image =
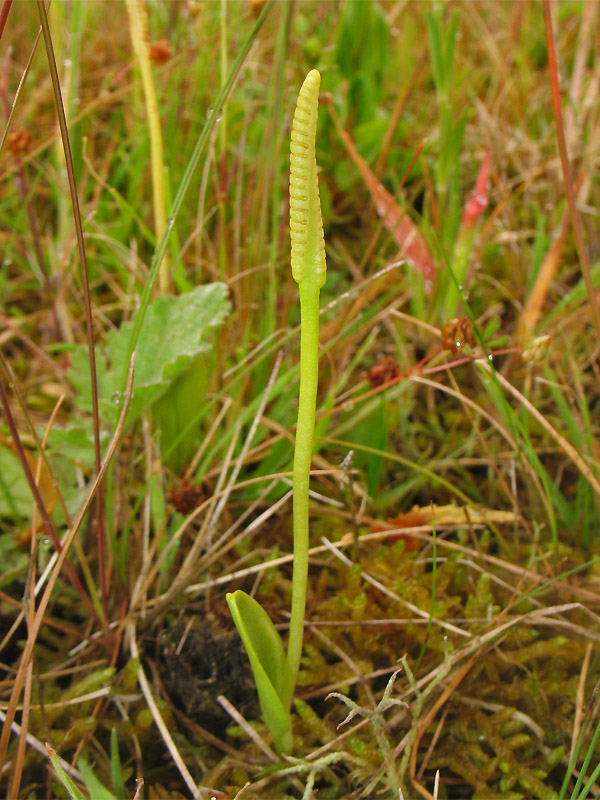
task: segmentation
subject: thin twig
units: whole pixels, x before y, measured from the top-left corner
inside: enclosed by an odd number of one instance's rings
[[[593,645],[590,641],[587,646],[581,669],[580,678],[577,690],[576,699],[575,715],[574,718],[571,748],[569,756],[569,762],[572,760],[581,731],[586,690],[586,683],[593,649]]]
[[[185,764],[162,717],[152,694],[151,689],[141,664],[140,655],[136,639],[136,633],[133,621],[131,619],[127,625],[127,637],[132,658],[138,661],[137,678],[155,723],[158,728],[168,750],[186,785],[192,794],[194,800],[209,800],[201,792],[194,781]]]
[[[543,0],[543,10],[550,77],[552,92],[556,132],[566,194],[570,212],[576,246],[597,334],[600,341],[600,310],[591,274],[588,255],[584,242],[580,218],[576,203],[575,192],[565,137],[562,115],[559,81],[550,6],[549,0]]]
[[[257,732],[245,719],[242,715],[224,695],[217,696],[217,702],[244,731],[259,749],[275,764],[280,760],[276,754]]]
[[[462,637],[468,638],[472,635],[468,632],[443,620],[431,617],[430,612],[422,610],[413,604],[401,597],[396,593],[390,590],[379,581],[374,578],[362,570],[360,577],[387,596],[395,600],[400,604],[407,608],[414,614],[425,619],[432,619],[433,622],[443,628]],[[321,541],[335,556],[349,567],[352,567],[352,561],[339,550],[337,546],[332,543],[325,537],[321,537]]]
[[[70,547],[86,515],[112,459],[123,431],[133,388],[134,364],[135,356],[131,358],[128,381],[120,416],[113,437],[109,445],[100,470],[93,482],[71,528],[62,543],[62,549],[58,555],[47,585],[38,606],[33,623],[29,630],[27,640],[21,658],[19,669],[15,678],[6,716],[7,723],[3,727],[0,737],[0,771],[5,761],[11,727],[14,720],[15,708],[22,689],[24,678],[24,671],[33,654],[33,649],[57,580],[64,564]]]
[[[539,412],[531,402],[508,381],[501,374],[496,371],[496,377],[499,383],[520,402],[535,419],[552,437],[558,444],[564,452],[590,484],[594,491],[600,496],[600,483],[591,469],[568,440],[561,436],[558,432],[548,421],[544,415]],[[491,375],[492,373],[489,363],[484,359],[478,362],[482,369]]]
[[[27,743],[34,749],[46,758],[48,754],[46,746],[30,733],[26,733],[26,737]],[[58,761],[65,771],[77,780],[84,784],[83,776],[73,766],[57,755]],[[21,726],[17,723],[13,721],[11,724],[11,729],[16,735],[20,735],[21,731]],[[0,722],[6,723],[6,714],[0,709]],[[2,774],[6,771],[9,765],[7,764],[2,767]]]
[[[37,507],[40,512],[46,533],[50,538],[56,551],[60,554],[62,547],[56,529],[50,517],[46,504],[41,495],[27,458],[12,412],[3,381],[0,378],[0,400],[10,432],[15,451]],[[65,559],[65,569],[70,580],[77,591],[82,601],[93,616],[100,622],[98,615],[70,560]],[[0,361],[7,375],[11,374],[4,356],[0,353]]]

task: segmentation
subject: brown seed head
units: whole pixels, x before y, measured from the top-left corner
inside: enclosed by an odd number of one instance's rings
[[[178,512],[185,515],[191,513],[201,502],[203,498],[203,491],[201,486],[197,485],[192,485],[189,480],[185,480],[178,486],[173,488],[166,496],[168,500]]]
[[[441,334],[442,344],[442,349],[455,353],[459,352],[466,345],[473,346],[475,343],[475,337],[472,323],[467,316],[462,318],[453,318],[448,321],[442,330]]]
[[[253,16],[258,17],[260,13],[263,9],[266,4],[267,0],[247,0],[247,5],[250,12]]]
[[[367,377],[373,388],[380,386],[398,378],[400,374],[398,363],[394,358],[383,358],[367,371]]]
[[[30,131],[26,128],[21,128],[10,132],[7,137],[6,146],[9,152],[16,156],[21,156],[26,154],[29,150],[31,144],[32,138]]]
[[[158,66],[162,65],[168,62],[172,55],[171,45],[167,39],[160,39],[150,45],[150,59],[152,63]]]

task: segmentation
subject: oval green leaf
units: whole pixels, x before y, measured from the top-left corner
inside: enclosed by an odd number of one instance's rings
[[[249,657],[257,689],[260,705],[264,720],[272,734],[276,749],[280,752],[290,752],[292,743],[290,712],[283,704],[280,693],[285,685],[286,665],[285,653],[281,639],[268,615],[256,600],[243,591],[239,590],[225,596],[235,624]]]

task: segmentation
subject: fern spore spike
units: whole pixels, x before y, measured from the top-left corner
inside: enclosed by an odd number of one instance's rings
[[[292,124],[290,167],[290,219],[292,276],[298,282],[301,310],[300,373],[299,402],[293,469],[293,510],[294,556],[290,628],[287,652],[287,678],[284,705],[290,706],[296,683],[302,649],[307,585],[309,538],[309,484],[314,432],[318,380],[319,310],[319,295],[326,278],[325,246],[321,213],[315,151],[320,73],[311,69],[302,86]]]

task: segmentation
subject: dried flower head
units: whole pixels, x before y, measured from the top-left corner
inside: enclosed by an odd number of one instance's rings
[[[247,5],[249,10],[252,15],[257,17],[262,11],[266,4],[267,0],[247,0]]]
[[[441,331],[442,349],[455,353],[459,352],[465,345],[473,346],[475,343],[475,337],[472,323],[467,316],[460,318],[453,318],[449,320]]]
[[[387,357],[381,359],[372,367],[367,372],[367,377],[372,387],[375,388],[398,378],[400,374],[398,362],[392,358]]]
[[[189,480],[184,480],[179,486],[175,487],[168,492],[166,496],[168,500],[178,512],[185,515],[190,513],[199,505],[203,498],[203,494],[202,487],[198,485],[192,485]]]
[[[30,131],[26,128],[22,128],[10,132],[7,137],[6,146],[9,152],[16,156],[23,156],[29,151],[32,139]]]
[[[150,45],[150,59],[154,65],[160,66],[168,62],[172,55],[171,45],[167,39],[160,39]]]

